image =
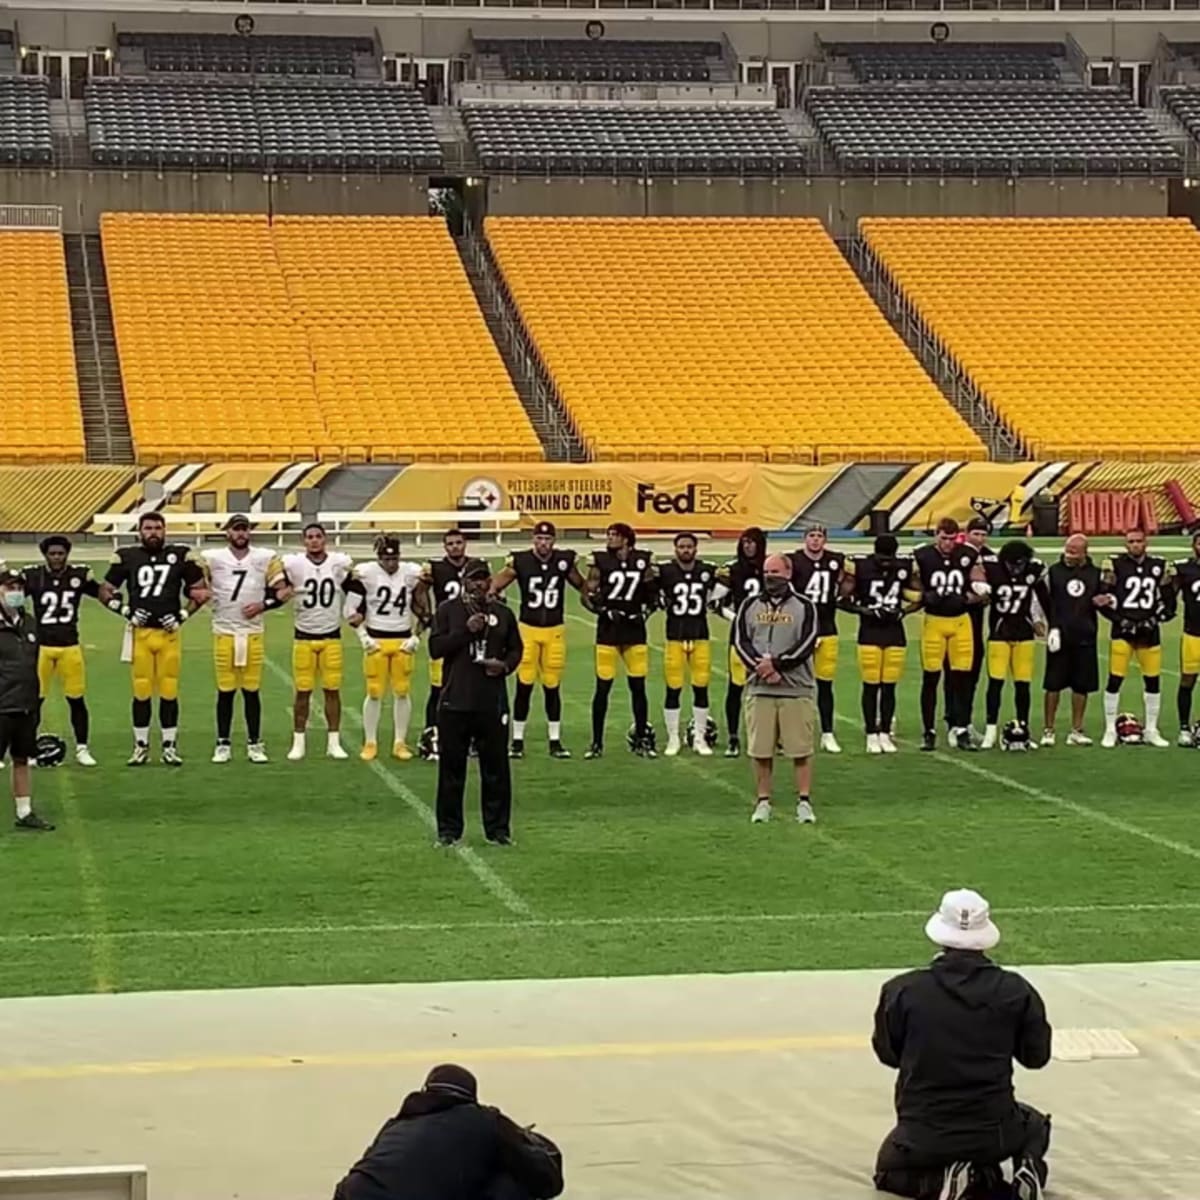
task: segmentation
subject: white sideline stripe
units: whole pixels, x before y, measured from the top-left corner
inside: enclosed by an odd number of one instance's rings
[[[531,918],[534,912],[529,904],[486,863],[474,849],[460,844],[452,850],[474,875],[480,884],[511,912],[520,917]],[[368,764],[372,771],[393,794],[402,800],[420,821],[435,835],[437,831],[436,814],[427,803],[393,773],[376,760]],[[291,686],[290,676],[269,656],[264,659],[267,666],[286,685]],[[361,716],[352,708],[343,707],[343,714],[361,729]]]
[[[928,908],[914,909],[847,910],[748,914],[714,914],[556,918],[530,918],[449,922],[414,922],[217,928],[109,930],[105,936],[111,941],[180,941],[213,939],[305,937],[418,933],[452,933],[460,931],[546,931],[596,928],[711,927],[765,924],[832,925],[854,921],[923,920],[929,916]],[[1000,918],[1069,915],[1082,916],[1127,914],[1188,913],[1200,911],[1200,902],[1145,903],[1006,907],[996,910]],[[89,931],[38,934],[34,933],[0,934],[0,945],[86,943],[96,936]]]

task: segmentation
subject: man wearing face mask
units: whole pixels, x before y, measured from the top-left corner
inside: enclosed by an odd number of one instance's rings
[[[436,610],[429,646],[430,657],[443,660],[442,685],[437,712],[438,753],[437,828],[439,845],[452,847],[461,841],[464,827],[463,806],[469,746],[476,745],[480,769],[482,818],[486,840],[495,845],[510,845],[511,783],[508,753],[508,710],[506,680],[519,666],[524,646],[514,616],[502,601],[488,598],[491,575],[487,563],[477,559],[464,568],[462,594],[443,602]]]
[[[5,569],[0,572],[0,761],[7,755],[13,763],[11,772],[17,829],[24,831],[49,831],[55,828],[32,810],[30,762],[36,755],[39,692],[37,635],[34,620],[24,613],[24,581],[19,572]]]

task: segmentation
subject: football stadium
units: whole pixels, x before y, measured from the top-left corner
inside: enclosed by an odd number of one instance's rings
[[[532,1200],[859,1200],[885,1193],[936,1200],[1194,1197],[1200,1041],[1200,835],[1195,821],[1200,623],[1200,28],[1188,0],[0,0],[0,774],[15,811],[0,827],[3,1198],[22,1200]]]

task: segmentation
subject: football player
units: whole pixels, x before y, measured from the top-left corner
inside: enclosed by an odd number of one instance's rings
[[[722,614],[732,623],[743,600],[761,593],[767,541],[765,533],[759,527],[748,527],[739,535],[737,557],[718,570],[714,600],[721,605]],[[745,666],[730,642],[728,654],[728,684],[725,700],[725,712],[727,732],[726,757],[737,757],[740,753],[739,731],[742,708],[742,697],[747,678]]]
[[[933,543],[920,547],[914,554],[917,583],[925,613],[921,638],[921,653],[923,672],[920,703],[923,723],[922,751],[936,750],[936,717],[937,695],[944,664],[948,657],[952,676],[946,705],[951,744],[964,752],[976,749],[969,735],[970,676],[973,660],[973,633],[969,610],[986,599],[988,588],[978,549],[967,542],[958,543],[959,525],[953,518],[943,518],[937,526]]]
[[[252,546],[249,517],[235,513],[226,524],[226,547],[203,550],[212,601],[213,652],[217,691],[216,712],[217,739],[211,762],[221,764],[232,760],[231,736],[236,694],[241,689],[247,737],[247,756],[250,762],[260,764],[268,761],[261,733],[262,719],[261,688],[264,660],[264,612],[281,606],[290,595],[282,561],[272,549]]]
[[[99,599],[100,586],[87,565],[69,563],[72,541],[63,535],[49,535],[38,544],[45,564],[29,566],[22,571],[26,595],[33,603],[39,647],[38,665],[40,702],[44,704],[55,678],[59,678],[68,707],[75,743],[75,760],[84,767],[96,766],[96,762],[89,749],[89,713],[85,698],[86,674],[78,623],[83,596]]]
[[[327,734],[327,757],[345,760],[348,756],[340,741],[342,667],[341,616],[353,564],[349,554],[327,548],[326,532],[319,523],[308,523],[303,531],[305,552],[286,555],[283,560],[284,572],[293,597],[294,633],[292,665],[295,692],[293,710],[293,744],[287,756],[293,762],[304,758],[312,692],[319,674],[323,691]]]
[[[606,530],[607,548],[593,553],[583,597],[585,605],[597,615],[595,654],[596,685],[592,703],[592,742],[584,757],[593,759],[601,757],[609,698],[619,661],[624,663],[631,700],[633,727],[629,739],[631,748],[642,757],[656,757],[653,732],[649,723],[646,685],[648,650],[645,612],[653,603],[654,569],[650,553],[637,548],[634,530],[626,523],[614,523]]]
[[[903,673],[907,642],[903,618],[920,601],[920,592],[914,589],[914,564],[910,558],[898,556],[898,541],[892,534],[876,537],[872,554],[852,558],[845,562],[841,585],[842,607],[859,615],[858,659],[861,682],[861,705],[866,736],[866,749],[869,754],[895,753],[897,749],[891,733],[896,709],[896,687]]]
[[[707,615],[709,601],[716,584],[716,566],[697,558],[698,540],[693,533],[678,533],[674,539],[675,557],[659,567],[656,579],[659,601],[666,614],[666,641],[664,659],[666,690],[664,717],[667,733],[666,756],[676,756],[680,751],[681,693],[688,673],[693,690],[692,723],[693,727],[692,748],[699,755],[710,756],[712,751],[707,738],[709,719],[709,685],[711,673],[711,648]]]
[[[550,521],[540,521],[534,527],[532,548],[512,554],[490,585],[493,595],[500,595],[515,579],[520,593],[519,629],[524,647],[518,674],[513,709],[512,757],[518,759],[524,756],[524,737],[535,685],[540,678],[543,687],[550,756],[561,760],[571,756],[563,744],[561,730],[562,703],[560,685],[566,659],[565,608],[567,583],[581,592],[586,584],[578,569],[575,551],[555,548],[556,528]]]
[[[444,556],[440,559],[428,561],[423,567],[421,579],[413,599],[423,623],[430,623],[438,607],[448,599],[454,599],[461,595],[464,571],[468,565],[481,560],[468,557],[466,535],[456,528],[447,531],[443,537]],[[423,754],[431,760],[436,760],[436,717],[442,682],[442,662],[431,657],[429,662],[430,686],[425,709],[424,729],[422,735]]]
[[[411,714],[411,678],[419,641],[413,626],[413,595],[422,575],[419,563],[402,560],[400,538],[386,533],[374,541],[375,561],[357,564],[348,586],[347,611],[364,649],[364,674],[366,689],[362,717],[365,741],[359,757],[368,762],[376,758],[384,688],[390,683],[393,700],[393,757],[404,762],[413,758],[406,741]]]
[[[817,692],[817,706],[821,730],[820,747],[826,752],[841,753],[834,731],[834,683],[838,658],[837,612],[846,555],[826,548],[827,532],[825,525],[816,524],[806,532],[804,545],[791,554],[793,588],[813,601],[817,608],[820,622],[819,642],[813,660]]]
[[[965,705],[969,730],[973,738],[977,737],[973,723],[974,703],[985,659],[985,605],[971,605],[968,611],[972,626],[973,660]],[[996,557],[988,543],[992,527],[987,519],[977,515],[969,520],[965,532],[958,535],[958,540],[975,548],[979,552],[980,562],[985,566],[990,562],[994,562]],[[951,706],[952,669],[947,658],[944,673],[944,692],[947,711]]]
[[[1180,650],[1180,682],[1177,694],[1177,708],[1180,727],[1177,744],[1189,747],[1194,744],[1194,735],[1191,726],[1192,698],[1197,676],[1200,672],[1200,531],[1192,537],[1192,557],[1176,560],[1174,564],[1175,588],[1183,604],[1183,631]]]
[[[1117,725],[1121,687],[1132,659],[1136,658],[1143,677],[1145,712],[1143,742],[1161,748],[1170,744],[1157,729],[1161,700],[1161,624],[1174,617],[1177,601],[1172,564],[1164,558],[1148,554],[1146,534],[1140,530],[1131,530],[1125,535],[1126,550],[1102,563],[1102,578],[1115,598],[1107,613],[1113,621],[1109,675],[1104,696],[1105,732],[1101,743],[1104,748],[1113,748],[1118,744]]]
[[[160,512],[145,512],[138,518],[138,544],[116,551],[101,587],[101,599],[111,607],[123,588],[126,600],[116,608],[129,619],[122,658],[131,662],[134,749],[128,765],[140,766],[148,762],[152,696],[157,692],[162,741],[161,762],[175,767],[183,764],[177,748],[181,626],[208,598],[202,564],[186,545],[167,543],[165,520]]]
[[[1010,674],[1013,681],[1015,716],[1018,723],[1028,732],[1031,706],[1031,685],[1034,668],[1034,638],[1046,635],[1045,625],[1034,621],[1033,602],[1036,596],[1043,613],[1049,611],[1050,601],[1044,577],[1045,567],[1026,542],[1016,540],[1005,543],[996,556],[985,559],[983,565],[990,588],[989,629],[987,646],[988,684],[986,699],[986,724],[982,745],[983,750],[991,749],[997,744],[999,718],[1004,682]],[[1029,748],[1034,749],[1038,744],[1030,739]]]

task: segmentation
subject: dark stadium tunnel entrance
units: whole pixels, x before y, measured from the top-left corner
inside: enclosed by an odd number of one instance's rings
[[[480,229],[487,211],[487,182],[485,178],[474,176],[436,176],[430,178],[428,187],[429,215],[434,216],[440,215],[445,218],[452,236],[460,237],[468,227]]]

